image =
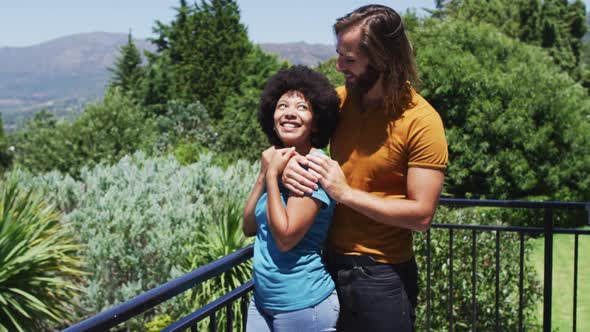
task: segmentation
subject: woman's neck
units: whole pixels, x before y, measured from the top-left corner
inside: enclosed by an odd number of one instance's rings
[[[310,153],[314,148],[310,145],[312,144],[303,144],[305,145],[301,145],[295,146],[295,150],[299,155],[303,155],[304,156]],[[292,147],[294,146],[285,146],[289,148]]]

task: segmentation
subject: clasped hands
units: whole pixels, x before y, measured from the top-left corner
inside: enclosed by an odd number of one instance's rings
[[[270,147],[262,153],[262,168],[266,173],[267,176],[278,176],[282,173],[281,179],[284,186],[294,194],[300,196],[311,193],[318,188],[318,181],[329,195],[337,201],[341,201],[343,196],[348,191],[349,187],[343,172],[339,164],[334,160],[322,154],[310,153],[305,156],[298,154],[294,148],[284,148],[278,149],[274,147]]]

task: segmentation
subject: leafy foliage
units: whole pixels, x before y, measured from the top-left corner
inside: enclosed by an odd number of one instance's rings
[[[13,178],[3,185],[0,210],[0,331],[26,331],[39,330],[58,323],[62,324],[72,318],[75,301],[71,301],[79,295],[79,290],[73,282],[82,275],[79,258],[77,253],[80,248],[67,223],[60,223],[60,214],[52,207],[48,205],[38,196],[32,193],[22,194]]]
[[[42,172],[56,169],[64,171],[68,169],[68,162],[71,150],[65,147],[66,137],[69,127],[68,123],[58,122],[54,115],[48,111],[42,110],[36,114],[27,124],[24,130],[17,132],[13,135],[9,136],[9,144],[15,147],[14,158],[14,162],[25,168],[34,172]]]
[[[156,145],[159,151],[168,151],[179,145],[188,144],[192,145],[198,148],[207,144],[211,141],[213,136],[211,120],[206,109],[198,102],[189,104],[173,100],[168,102],[164,105],[165,113],[155,118],[159,133]],[[197,157],[198,154],[193,157]]]
[[[520,43],[503,35],[490,25],[478,25],[465,21],[439,22],[431,20],[414,34],[418,62],[423,83],[422,93],[441,114],[446,128],[450,158],[445,191],[456,197],[526,198],[570,200],[590,200],[590,153],[590,104],[585,90],[567,75],[562,73],[540,49]]]
[[[435,331],[449,331],[448,317],[452,313],[455,331],[468,331],[477,330],[488,331],[495,330],[495,286],[496,281],[495,232],[476,232],[475,247],[476,259],[475,263],[476,275],[476,326],[472,329],[471,324],[473,312],[472,297],[472,266],[473,262],[472,249],[473,234],[471,230],[453,230],[453,262],[451,267],[450,253],[450,231],[446,229],[431,229],[431,273],[430,330]],[[519,236],[502,231],[500,239],[499,255],[499,305],[501,330],[510,331],[518,330],[519,314],[519,258],[520,252]],[[532,249],[530,242],[525,242],[524,247],[523,308],[524,326],[525,330],[536,330],[536,305],[541,296],[541,286],[530,258]],[[450,209],[440,207],[437,212],[436,223],[448,223],[474,225],[503,225],[497,210],[480,208]],[[420,304],[417,310],[418,330],[425,330],[426,316],[426,272],[427,242],[426,233],[418,233],[414,241],[417,260],[421,270],[419,274]],[[451,268],[453,275],[453,306],[450,314],[450,278]]]
[[[79,241],[87,245],[79,252],[84,258],[84,268],[91,273],[84,278],[84,292],[78,300],[85,310],[78,319],[101,311],[188,272],[204,252],[212,259],[244,245],[246,242],[239,228],[241,217],[240,211],[254,180],[255,169],[243,161],[224,169],[213,165],[211,154],[203,155],[193,165],[181,166],[172,156],[149,159],[141,152],[131,157],[127,156],[112,166],[101,164],[92,169],[83,168],[78,182],[54,172],[44,176],[30,178],[24,173],[19,173],[19,181],[24,187],[39,186],[49,201],[62,203],[71,211],[64,217],[74,228]],[[180,297],[163,305],[154,314],[165,313],[176,318],[194,305],[190,298]],[[243,269],[239,274],[229,274],[223,285],[227,287],[238,278],[245,278]],[[128,327],[140,329],[150,318],[149,314],[144,321],[130,321]],[[74,193],[75,199],[68,198]],[[202,234],[207,234],[205,242]]]
[[[579,66],[580,54],[580,49],[582,45],[582,38],[587,30],[585,21],[586,11],[584,3],[580,0],[571,2],[559,0],[525,0],[511,1],[505,0],[493,1],[449,0],[447,1],[437,1],[437,7],[441,10],[435,14],[441,16],[449,16],[455,19],[469,20],[478,23],[482,22],[492,24],[507,35],[533,45],[540,46],[547,49],[556,63],[576,79],[580,78]]]
[[[331,83],[335,88],[339,86],[343,86],[345,82],[343,74],[336,70],[336,57],[325,62],[320,64],[316,69],[319,72],[326,76]]]
[[[115,90],[106,95],[102,103],[87,106],[85,112],[73,123],[70,133],[71,137],[67,143],[72,143],[76,159],[74,163],[77,167],[73,170],[79,169],[84,165],[93,165],[103,161],[111,163],[118,161],[122,157],[139,149],[153,145],[156,135],[154,124],[150,119],[146,119],[143,109],[129,96],[118,90]]]
[[[148,64],[144,69],[146,78],[142,81],[138,95],[140,95],[140,103],[145,107],[149,114],[158,116],[166,113],[165,104],[172,99],[172,93],[175,82],[169,69],[171,65],[171,60],[167,54],[158,55],[146,52]]]
[[[203,231],[198,234],[190,255],[186,261],[187,265],[184,270],[190,271],[226,256],[252,243],[254,238],[245,238],[242,229],[242,219],[243,201],[229,201],[221,210],[214,213],[213,219],[218,221],[204,225]],[[252,278],[252,262],[248,261],[239,265],[215,278],[208,280],[187,295],[193,305],[193,311],[226,294],[230,291],[240,286]],[[241,302],[237,301],[233,304],[234,317],[232,330],[243,331],[241,310],[239,308]],[[220,330],[227,325],[227,315],[218,318],[217,325]],[[204,319],[201,323],[201,328],[205,330],[209,322]]]
[[[39,112],[27,125],[26,130],[16,133],[12,138],[12,143],[15,147],[15,162],[27,169],[37,173],[46,172],[56,170],[76,176],[81,168],[86,165],[94,165],[103,161],[112,163],[117,161],[124,155],[132,153],[138,149],[151,146],[155,143],[156,133],[154,122],[145,118],[145,112],[131,97],[121,92],[117,87],[108,92],[102,103],[88,105],[83,114],[72,123],[58,122],[50,112]]]

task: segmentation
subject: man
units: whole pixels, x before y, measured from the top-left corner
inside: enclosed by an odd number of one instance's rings
[[[329,263],[331,272],[336,282],[341,304],[339,331],[413,331],[417,293],[417,269],[413,252],[412,231],[427,231],[433,218],[443,183],[447,160],[447,145],[441,118],[429,103],[415,92],[410,82],[417,82],[417,72],[412,48],[407,38],[400,16],[391,8],[378,5],[364,6],[337,20],[334,27],[337,38],[337,70],[345,74],[346,86],[337,89],[341,100],[340,122],[331,142],[331,158],[317,155],[299,156],[292,159],[283,174],[283,183],[295,194],[310,193],[319,184],[338,202],[329,238]]]

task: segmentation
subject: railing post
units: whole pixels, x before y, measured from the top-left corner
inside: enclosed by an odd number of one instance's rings
[[[543,329],[544,332],[551,332],[552,289],[553,248],[553,211],[551,207],[545,208],[544,227],[544,294]]]
[[[431,233],[430,228],[427,232],[427,253],[426,251],[427,259],[427,276],[426,303],[426,332],[430,332],[431,298]]]

